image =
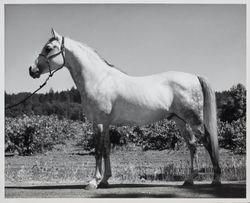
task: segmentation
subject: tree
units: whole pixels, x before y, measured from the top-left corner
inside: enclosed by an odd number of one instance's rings
[[[232,87],[229,92],[227,100],[221,105],[221,112],[220,119],[223,121],[227,121],[230,123],[233,121],[235,121],[241,118],[246,118],[246,91],[245,87],[241,84],[239,84],[237,85]]]

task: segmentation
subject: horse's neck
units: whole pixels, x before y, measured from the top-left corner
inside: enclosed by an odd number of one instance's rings
[[[86,93],[88,91],[87,88],[98,82],[104,76],[105,76],[109,69],[107,66],[97,54],[87,46],[86,47],[80,43],[74,41],[70,39],[66,39],[68,40],[65,40],[66,58],[66,65],[69,70],[74,81],[77,87],[82,93]]]

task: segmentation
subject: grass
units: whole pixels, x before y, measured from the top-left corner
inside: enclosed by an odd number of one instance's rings
[[[116,164],[114,167],[114,177],[121,180],[140,181],[138,180],[144,181],[148,180],[153,181],[157,180],[164,181],[183,181],[189,172],[189,152],[185,149],[178,151],[170,151],[166,150],[162,151],[153,151],[133,153],[133,155],[126,157],[120,154],[121,158],[119,159],[124,159],[123,164]],[[223,181],[246,180],[246,157],[241,155],[235,155],[227,150],[221,149],[220,152],[221,157],[222,179]],[[195,180],[200,181],[208,181],[212,180],[213,176],[213,171],[211,162],[207,153],[203,148],[199,148],[198,153],[199,172]]]
[[[62,146],[55,150],[42,155],[28,156],[23,156],[5,157],[5,178],[6,184],[22,184],[38,182],[63,183],[73,183],[80,182],[85,183],[93,177],[95,165],[95,160],[93,155],[88,155],[80,149],[69,145],[68,147]],[[189,170],[189,152],[186,148],[176,151],[171,150],[157,151],[143,151],[138,148],[134,149],[130,147],[130,150],[122,149],[114,151],[111,157],[111,162],[113,175],[110,181],[114,183],[134,182],[157,181],[183,181]],[[222,181],[246,180],[246,157],[243,155],[236,155],[227,150],[222,149],[220,150],[222,174]],[[199,173],[195,180],[200,181],[211,181],[213,176],[211,164],[207,153],[203,148],[199,148],[198,151]]]

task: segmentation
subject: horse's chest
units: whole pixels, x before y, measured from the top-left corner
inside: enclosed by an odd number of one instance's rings
[[[84,112],[89,119],[92,120],[96,120],[96,118],[100,118],[107,117],[107,115],[109,115],[112,109],[111,96],[105,92],[100,89],[97,89],[94,88],[90,89],[83,94],[82,95],[82,103],[84,111]]]

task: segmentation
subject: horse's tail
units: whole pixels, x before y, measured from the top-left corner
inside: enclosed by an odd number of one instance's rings
[[[217,126],[217,122],[216,103],[216,99],[214,90],[212,88],[206,79],[202,77],[198,76],[198,78],[200,82],[202,88],[204,100],[204,109],[203,107],[205,134],[209,134],[210,142],[214,158],[218,161],[219,160],[218,145]]]

